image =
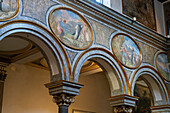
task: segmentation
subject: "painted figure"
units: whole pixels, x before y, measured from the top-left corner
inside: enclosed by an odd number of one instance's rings
[[[77,26],[76,24],[75,30],[74,34],[73,32],[74,38],[76,40],[78,40],[82,29],[84,27],[82,25],[78,24]]]
[[[0,11],[4,11],[2,9],[2,6],[3,0],[0,0]]]

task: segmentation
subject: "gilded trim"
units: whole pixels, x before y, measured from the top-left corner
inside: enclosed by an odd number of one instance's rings
[[[48,19],[49,26],[52,32],[58,40],[62,42],[62,44],[63,44],[68,47],[73,49],[80,50],[84,50],[88,48],[92,45],[94,38],[94,34],[91,26],[87,20],[86,21],[85,17],[78,12],[70,8],[66,7],[60,7],[53,9],[50,13]],[[61,10],[59,9],[68,10],[75,13],[76,14],[81,17],[81,18],[88,26],[91,32],[92,37],[90,38],[92,38],[91,41],[91,42],[87,47],[83,48],[78,48],[71,46],[70,46],[65,43],[59,38],[57,37],[51,26],[50,18],[51,18],[52,13],[56,11],[57,10]]]
[[[142,53],[140,48],[136,41],[131,37],[128,35],[123,33],[119,33],[115,35],[112,37],[111,44],[111,46],[113,54],[117,60],[118,61],[124,66],[131,69],[135,69],[139,67],[141,65],[142,61]],[[135,67],[130,67],[124,64],[117,58],[115,53],[114,52],[114,48],[112,46],[113,41],[115,37],[120,36],[118,35],[122,35],[126,36],[133,41],[139,50],[140,54],[140,60],[139,64]]]

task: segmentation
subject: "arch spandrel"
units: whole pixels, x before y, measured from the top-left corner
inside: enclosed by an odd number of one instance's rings
[[[3,24],[0,26],[1,30],[1,34],[0,32],[1,37],[0,40],[10,35],[14,35],[22,37],[27,40],[31,41],[33,43],[38,46],[38,47],[44,55],[48,63],[51,73],[51,81],[65,80],[69,80],[69,76],[71,72],[70,67],[71,67],[65,51],[60,42],[54,38],[53,34],[45,28],[38,24],[33,22],[22,20],[14,20],[16,21],[11,21]]]
[[[119,93],[116,94],[112,93],[112,95],[123,94],[130,94],[129,88],[128,79],[124,70],[121,64],[117,63],[117,62],[113,56],[110,52],[104,49],[100,48],[92,48],[84,52],[80,55],[78,59],[75,59],[76,61],[73,66],[74,66],[73,70],[73,74],[74,78],[73,81],[77,83],[78,83],[80,71],[83,65],[87,60],[91,60],[98,64],[106,73],[110,86],[112,92],[114,91]],[[119,88],[119,92],[118,90]]]

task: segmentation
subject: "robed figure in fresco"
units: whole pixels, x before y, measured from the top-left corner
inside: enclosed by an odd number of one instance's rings
[[[2,9],[2,6],[3,0],[0,0],[0,11],[4,11]]]

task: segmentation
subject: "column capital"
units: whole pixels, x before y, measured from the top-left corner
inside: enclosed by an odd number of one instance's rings
[[[6,63],[0,62],[0,81],[3,82],[5,81],[7,75],[6,72],[6,67],[9,65]]]
[[[125,106],[120,106],[116,107],[112,107],[114,108],[114,113],[132,113],[133,109],[133,107]]]
[[[59,94],[61,95],[57,95],[53,96],[53,102],[57,104],[59,106],[69,106],[72,102],[73,104],[75,100],[75,96],[71,96],[66,94]]]
[[[168,104],[164,105],[154,106],[150,107],[153,113],[162,112],[164,112],[169,113],[170,111],[170,105]]]
[[[45,84],[46,88],[50,89],[49,90],[49,94],[53,96],[53,100],[58,106],[62,105],[66,105],[68,106],[72,103],[74,102],[74,97],[78,95],[79,94],[79,90],[82,86],[83,88],[83,85],[76,83],[68,81],[62,80],[60,81],[54,82]]]

